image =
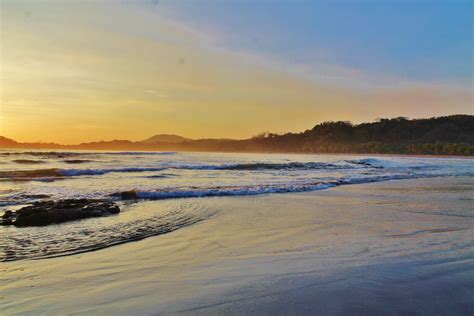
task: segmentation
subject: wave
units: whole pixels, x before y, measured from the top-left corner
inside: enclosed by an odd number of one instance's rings
[[[96,153],[94,154],[99,154],[118,155],[175,155],[178,153],[176,152],[145,152],[135,151],[131,151],[129,152],[105,152]]]
[[[365,166],[376,168],[382,168],[386,167],[386,162],[388,161],[385,161],[373,158],[362,158],[364,159],[346,160],[345,161],[345,162],[356,165]]]
[[[92,175],[101,175],[109,173],[148,172],[168,170],[209,170],[248,171],[263,171],[267,170],[271,171],[314,170],[347,170],[361,168],[365,168],[370,171],[371,169],[416,170],[428,170],[434,166],[407,164],[371,158],[364,158],[366,159],[346,160],[329,163],[321,162],[304,162],[270,163],[259,162],[251,163],[223,164],[192,164],[186,163],[182,164],[176,163],[162,163],[156,166],[138,167],[110,168],[69,169],[61,169],[59,168],[28,170],[0,171],[0,178],[16,180],[34,180],[48,178],[53,180],[59,178]],[[69,160],[75,163],[89,162],[88,160]]]
[[[23,159],[16,159],[11,161],[18,164],[40,164],[45,162],[40,160]]]
[[[394,169],[398,168],[415,169],[424,169],[435,168],[438,166],[435,164],[433,164],[433,161],[429,161],[430,158],[424,158],[424,162],[408,160],[400,161],[395,161],[386,159],[366,158],[361,159],[349,160],[345,160],[345,162],[356,165],[378,169]]]
[[[114,168],[108,169],[59,169],[59,173],[63,176],[71,176],[92,175],[100,175],[108,173],[119,172],[123,173],[134,172],[140,172],[161,171],[166,168],[158,167],[132,167],[130,168],[124,168],[118,169]]]
[[[236,170],[247,171],[270,170],[304,170],[325,169],[329,170],[336,169],[346,169],[352,167],[348,165],[339,165],[331,163],[307,162],[309,163],[293,162],[288,163],[257,163],[235,164],[211,165],[187,164],[165,164],[155,167],[137,167],[115,168],[81,169],[64,169],[54,168],[48,169],[26,170],[0,171],[0,178],[19,180],[24,180],[42,178],[60,178],[76,176],[93,175],[101,175],[116,172],[141,172],[160,171],[168,169],[197,170]]]
[[[303,170],[324,169],[332,170],[337,169],[368,168],[380,169],[396,167],[410,167],[408,164],[398,163],[392,161],[372,158],[361,158],[363,159],[346,160],[331,162],[298,162],[276,163],[259,162],[216,165],[183,164],[172,164],[166,165],[168,168],[198,170],[288,170],[299,169]]]
[[[282,163],[258,163],[243,163],[235,164],[213,165],[195,165],[189,164],[175,165],[171,165],[170,168],[179,169],[202,170],[280,170],[303,169],[330,169],[347,168],[347,166],[342,166],[330,163],[311,162],[305,163],[298,162]]]
[[[323,162],[298,162],[276,163],[259,162],[213,165],[187,164],[163,164],[164,167],[171,169],[196,170],[240,170],[244,171],[261,170],[310,170],[325,169],[329,170],[344,169],[350,169],[359,167],[378,168],[376,165],[368,162],[364,163],[363,161],[354,160],[352,161],[346,160],[344,161],[338,161],[333,163]]]
[[[93,160],[81,159],[68,159],[70,160],[65,160],[62,162],[69,164],[78,164],[94,162]]]
[[[225,196],[248,196],[278,193],[294,193],[321,190],[343,185],[357,184],[377,182],[392,180],[406,179],[426,177],[430,177],[430,175],[410,175],[395,174],[388,175],[365,177],[350,177],[334,180],[286,184],[272,185],[227,186],[219,186],[204,188],[181,188],[166,190],[162,189],[153,191],[142,191],[138,190],[119,192],[110,195],[113,197],[124,200],[137,199],[154,200],[158,200],[182,198],[210,197]]]
[[[51,179],[49,180],[59,179],[67,177],[90,175],[102,175],[107,173],[118,172],[138,172],[157,171],[161,171],[165,168],[157,167],[149,167],[141,168],[137,167],[135,168],[124,168],[116,169],[118,168],[102,169],[60,169],[56,168],[50,169],[28,170],[8,171],[0,171],[0,178],[15,180],[44,180]]]
[[[36,156],[48,158],[63,158],[80,156],[95,155],[156,155],[174,155],[178,152],[143,152],[139,151],[121,152],[116,152],[112,151],[108,152],[74,152],[52,151],[24,151],[4,152],[0,151],[0,156],[16,156],[21,155]]]
[[[22,155],[35,156],[47,158],[65,158],[78,156],[86,154],[90,154],[89,153],[69,152],[65,152],[47,151],[48,152],[33,151],[15,152],[17,151],[13,152],[0,152],[0,156],[15,156]]]
[[[174,174],[167,174],[163,173],[163,174],[154,175],[146,176],[146,178],[155,179],[161,179],[175,177],[178,175]]]
[[[43,178],[49,178],[51,177],[56,178],[62,176],[58,169],[51,169],[26,170],[4,171],[0,171],[0,178],[6,179],[17,180],[29,180]]]

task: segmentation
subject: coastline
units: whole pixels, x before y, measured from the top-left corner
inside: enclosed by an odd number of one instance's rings
[[[321,122],[312,128],[300,132],[279,134],[264,132],[249,138],[241,139],[219,138],[206,138],[190,139],[178,135],[160,134],[141,140],[134,141],[123,139],[92,141],[66,145],[54,143],[32,142],[19,142],[0,135],[0,145],[4,147],[9,146],[13,147],[60,148],[78,150],[82,149],[141,150],[165,150],[195,152],[264,153],[317,153],[326,154],[335,153],[348,154],[373,153],[392,154],[437,155],[474,156],[474,151],[472,133],[472,128],[474,121],[474,116],[466,114],[454,115],[421,119],[410,119],[403,117],[397,117],[390,119],[381,119],[375,122],[371,122],[356,124],[346,121],[331,121]],[[174,140],[178,139],[183,141],[170,141],[170,135]]]
[[[6,314],[63,314],[70,313],[89,314],[154,314],[161,313],[208,314],[286,314],[296,312],[310,314],[343,314],[348,312],[376,314],[385,313],[473,313],[474,304],[469,300],[474,292],[474,245],[472,241],[474,217],[471,210],[474,182],[471,177],[402,180],[345,186],[320,191],[243,197],[228,197],[193,199],[201,208],[211,210],[212,215],[206,220],[170,233],[96,251],[57,258],[0,263],[2,273],[0,311]]]

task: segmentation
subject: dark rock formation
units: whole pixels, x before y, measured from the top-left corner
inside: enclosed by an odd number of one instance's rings
[[[87,199],[67,199],[57,201],[49,200],[36,202],[29,206],[24,207],[14,212],[10,211],[6,211],[3,215],[0,221],[0,225],[12,225],[20,227],[25,226],[42,226],[54,224],[93,217],[99,217],[119,213],[120,209],[116,204],[110,201]]]
[[[0,222],[3,225],[11,225],[12,223],[13,214],[15,214],[11,211],[9,210],[4,213]]]
[[[50,198],[50,196],[45,194],[25,194],[21,195],[22,198],[27,199],[43,199]]]
[[[132,200],[139,199],[138,193],[134,190],[129,190],[131,191],[126,191],[115,193],[110,196],[114,197],[119,198],[122,200]]]

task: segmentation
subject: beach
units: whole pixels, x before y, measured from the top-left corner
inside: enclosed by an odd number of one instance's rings
[[[312,192],[230,197],[212,197],[131,203],[124,214],[159,211],[163,208],[191,208],[207,218],[169,233],[98,250],[54,258],[1,262],[0,315],[34,315],[97,314],[102,315],[211,314],[318,314],[331,315],[354,314],[382,314],[471,315],[474,311],[474,179],[466,176],[400,180],[337,187]]]
[[[0,316],[77,315],[133,316],[164,315],[307,315],[474,316],[474,175],[473,0],[348,1],[144,0],[0,0]]]

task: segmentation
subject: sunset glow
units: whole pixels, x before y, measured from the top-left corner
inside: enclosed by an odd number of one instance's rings
[[[389,3],[369,2],[377,9],[372,13],[357,11],[348,17],[343,4],[338,10],[329,9],[324,1],[288,9],[292,4],[280,2],[265,2],[254,7],[249,2],[231,3],[216,8],[214,1],[131,1],[1,1],[1,71],[0,134],[21,141],[50,141],[68,144],[101,139],[143,139],[158,133],[171,133],[193,138],[246,138],[263,131],[281,132],[301,131],[327,120],[371,121],[379,117],[407,116],[413,118],[461,113],[472,114],[472,2],[455,2],[448,10],[441,4],[427,8],[421,3],[401,3],[393,14],[407,18],[406,26],[395,30],[390,17],[382,18],[390,9]],[[347,38],[332,46],[330,37],[343,36],[344,29],[350,27],[365,18],[364,31],[379,23],[380,34],[352,39]],[[407,49],[405,45],[412,45],[415,37],[419,38],[419,47]],[[275,11],[271,19],[265,16],[266,9]],[[367,57],[378,67],[367,67]],[[295,14],[303,14],[300,21],[295,21]],[[378,40],[386,44],[385,50],[380,48]],[[444,33],[436,36],[441,27]],[[286,26],[286,32],[278,31]]]

